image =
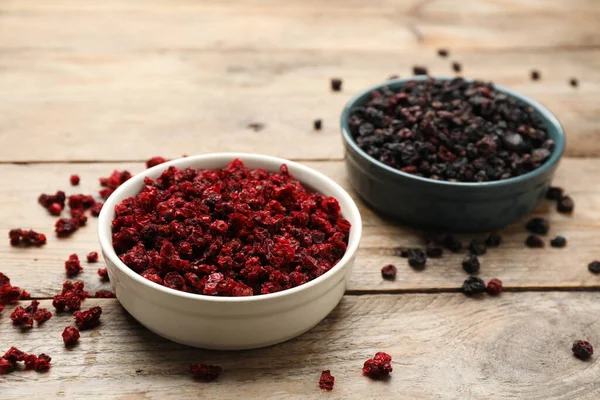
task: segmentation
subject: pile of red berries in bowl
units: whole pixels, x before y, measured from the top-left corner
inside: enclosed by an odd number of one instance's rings
[[[124,308],[142,324],[163,337],[188,345],[216,349],[246,349],[270,345],[295,337],[317,324],[338,304],[344,293],[347,279],[361,235],[361,218],[355,203],[343,189],[329,178],[303,165],[274,157],[250,154],[222,153],[188,157],[158,165],[129,180],[117,189],[106,202],[99,219],[99,238],[115,293]]]

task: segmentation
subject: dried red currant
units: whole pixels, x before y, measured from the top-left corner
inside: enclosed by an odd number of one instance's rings
[[[586,360],[590,358],[593,353],[593,346],[587,341],[580,340],[576,340],[573,344],[572,349],[574,356],[582,360]]]
[[[87,260],[89,263],[93,263],[97,262],[99,257],[97,252],[91,252],[87,254]]]
[[[52,314],[49,310],[45,308],[41,308],[34,312],[33,317],[33,318],[38,324],[42,324],[52,318]]]
[[[55,230],[56,234],[60,237],[65,237],[69,236],[76,231],[79,227],[79,220],[72,218],[61,218],[56,221],[55,226]]]
[[[503,289],[503,284],[501,280],[496,278],[492,278],[488,283],[486,289],[487,293],[494,296],[495,295],[500,295]]]
[[[47,371],[51,366],[51,357],[43,353],[37,356],[37,360],[35,361],[34,366],[35,371],[42,372]]]
[[[10,315],[13,325],[22,326],[29,326],[29,327],[33,326],[33,320],[30,315],[26,310],[26,309],[20,306],[17,306]]]
[[[146,167],[149,168],[159,165],[168,161],[170,161],[169,160],[159,156],[156,156],[151,158],[146,161]]]
[[[108,281],[109,279],[108,271],[107,268],[101,268],[99,269],[98,269],[97,273],[100,277],[102,281]],[[162,284],[162,281],[161,282]]]
[[[14,347],[11,347],[3,356],[2,358],[7,360],[13,365],[14,365],[18,362],[24,361],[26,354],[18,349]]]
[[[319,386],[321,389],[330,391],[333,389],[334,385],[335,377],[331,375],[330,370],[323,370],[321,374],[319,381]]]
[[[382,276],[384,279],[393,280],[395,279],[397,272],[397,267],[391,264],[382,267],[381,272]]]
[[[95,306],[85,311],[77,311],[73,314],[75,318],[77,327],[81,330],[85,330],[93,328],[100,324],[100,317],[102,313],[102,309],[98,306]]]
[[[47,208],[49,213],[54,216],[58,216],[62,213],[63,209],[63,205],[62,207],[59,203],[53,203]]]
[[[363,366],[363,374],[373,379],[379,379],[386,378],[392,372],[392,368],[391,364],[392,358],[389,354],[382,352],[378,352],[374,357],[366,361]]]
[[[66,326],[62,334],[63,341],[66,346],[71,346],[75,345],[78,341],[80,337],[80,332],[78,328],[74,326]]]
[[[36,246],[38,247],[46,244],[46,235],[31,230],[13,229],[8,232],[11,246],[17,246],[21,245],[26,246]]]
[[[79,259],[77,255],[78,254],[71,254],[65,264],[66,273],[68,277],[73,277],[79,274],[83,269],[81,266]]]
[[[75,186],[79,185],[80,181],[80,179],[79,175],[75,174],[74,174],[70,176],[70,181],[71,185]]]
[[[199,364],[190,364],[189,369],[194,377],[206,381],[212,381],[216,379],[222,372],[222,367],[217,365]]]
[[[91,207],[90,211],[92,216],[97,217],[98,217],[104,204],[105,203],[97,202]]]
[[[101,290],[96,292],[94,297],[97,298],[115,298],[115,294],[113,292],[104,290]]]

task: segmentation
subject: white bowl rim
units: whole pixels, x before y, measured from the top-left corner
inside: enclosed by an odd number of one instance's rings
[[[111,263],[133,280],[144,285],[169,295],[173,295],[184,298],[219,303],[253,302],[268,301],[292,295],[319,285],[344,267],[349,262],[357,251],[362,233],[362,224],[360,212],[354,201],[342,187],[324,174],[297,162],[277,157],[253,153],[224,152],[220,153],[209,153],[190,156],[169,161],[145,170],[137,174],[124,183],[111,194],[104,204],[98,218],[98,237],[104,256],[108,258]],[[221,296],[212,296],[185,292],[169,288],[146,279],[135,272],[120,260],[116,253],[112,244],[112,218],[115,206],[122,201],[116,201],[131,186],[141,183],[148,174],[165,170],[172,165],[181,169],[182,165],[192,164],[196,161],[214,159],[215,164],[226,160],[227,164],[235,159],[239,159],[243,162],[249,161],[256,162],[266,161],[274,163],[286,164],[290,170],[300,170],[315,177],[338,192],[335,197],[340,204],[344,203],[350,215],[343,215],[351,224],[347,248],[342,258],[332,268],[322,275],[302,285],[292,288],[273,293],[250,296],[231,297]]]

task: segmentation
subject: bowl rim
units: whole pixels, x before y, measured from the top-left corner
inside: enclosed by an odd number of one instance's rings
[[[218,303],[261,302],[269,301],[296,294],[314,287],[326,281],[347,265],[353,258],[358,248],[362,232],[362,222],[360,213],[356,204],[349,194],[340,185],[324,174],[300,163],[277,157],[253,153],[228,152],[202,154],[180,158],[166,162],[145,170],[135,175],[115,190],[105,202],[98,218],[98,236],[101,248],[105,257],[118,269],[133,280],[151,289],[160,291],[167,295],[172,295],[184,298]],[[214,159],[215,164],[225,163],[223,167],[235,159],[239,159],[243,162],[251,161],[259,163],[265,161],[287,165],[292,175],[294,170],[302,170],[303,173],[311,175],[325,185],[334,188],[336,201],[344,204],[350,215],[343,215],[351,224],[347,249],[343,256],[332,268],[322,275],[308,282],[296,287],[273,293],[240,297],[212,296],[185,292],[169,288],[146,279],[135,272],[120,260],[116,253],[112,244],[112,232],[111,227],[114,214],[114,207],[128,196],[122,196],[132,186],[140,184],[148,174],[158,174],[171,166],[182,168],[189,167],[197,161]]]
[[[344,142],[352,148],[356,153],[369,162],[391,173],[407,179],[411,179],[422,183],[447,187],[461,187],[465,188],[486,187],[503,187],[529,180],[541,175],[559,161],[565,150],[566,140],[564,129],[556,116],[546,107],[537,101],[523,94],[494,83],[494,88],[531,106],[548,121],[549,125],[553,125],[556,129],[558,134],[554,149],[549,159],[538,168],[522,175],[502,180],[485,182],[452,182],[421,177],[401,171],[391,167],[368,155],[357,145],[350,132],[348,121],[351,111],[360,98],[374,91],[396,84],[405,84],[411,81],[423,81],[431,78],[437,80],[447,81],[459,78],[471,83],[476,80],[459,77],[439,76],[419,75],[409,77],[390,80],[377,84],[365,89],[352,97],[345,105],[341,115],[340,124]]]

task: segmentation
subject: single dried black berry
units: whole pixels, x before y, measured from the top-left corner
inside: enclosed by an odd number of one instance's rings
[[[589,271],[595,274],[600,274],[600,261],[595,260],[588,264],[588,267]]]
[[[456,62],[452,62],[452,68],[454,72],[459,73],[460,73],[462,69],[462,65],[459,63],[455,61]]]
[[[322,126],[322,120],[320,119],[318,119],[313,122],[314,130],[321,130]]]
[[[417,66],[413,66],[413,74],[416,75],[428,75],[428,70],[425,66],[421,66],[415,65]]]
[[[544,242],[539,236],[535,235],[529,235],[526,240],[525,243],[527,247],[534,248],[540,248],[544,247]]]
[[[568,196],[562,196],[558,202],[557,206],[557,210],[562,213],[570,213],[573,211],[574,207],[574,201]]]
[[[461,250],[462,248],[462,242],[456,237],[452,235],[446,235],[443,242],[444,247],[453,252],[457,252]]]
[[[485,292],[486,288],[485,282],[481,279],[477,277],[472,276],[467,279],[464,282],[461,289],[464,294],[468,296],[476,296],[481,294]]]
[[[502,236],[496,233],[491,233],[485,240],[485,244],[489,247],[497,247],[501,244],[502,240]]]
[[[411,250],[407,247],[396,247],[394,250],[394,255],[400,257],[407,258],[409,254],[409,250]]]
[[[438,51],[437,52],[440,57],[444,57],[442,58],[448,57],[449,53],[450,52],[446,49],[438,49]]]
[[[540,235],[545,235],[548,233],[549,229],[549,222],[545,219],[540,217],[536,217],[528,221],[526,225],[526,228],[529,232],[534,233]]]
[[[574,78],[572,78],[569,80],[569,84],[573,87],[577,87],[579,82],[578,83],[578,79]]]
[[[426,246],[426,255],[431,258],[438,258],[442,257],[443,253],[443,249],[441,247],[434,245],[431,244]]]
[[[469,249],[469,250],[472,254],[477,255],[483,255],[487,252],[487,248],[486,244],[482,241],[478,239],[474,239],[470,242]]]
[[[540,79],[540,72],[536,70],[532,70],[531,73],[531,79],[535,81],[536,81]]]
[[[559,187],[550,187],[547,192],[546,195],[546,199],[553,200],[560,200],[563,196],[563,189]]]
[[[343,81],[341,79],[337,78],[332,78],[330,82],[332,91],[341,91]]]
[[[592,356],[593,352],[593,346],[589,342],[581,340],[576,340],[573,344],[572,349],[574,356],[582,360],[587,360]]]
[[[471,275],[475,274],[479,271],[480,267],[480,263],[478,258],[476,255],[470,254],[464,258],[462,262],[462,266],[465,271],[466,272]]]
[[[251,122],[253,123],[249,123],[247,126],[248,129],[252,129],[253,131],[258,132],[265,128],[265,124],[258,122]]]
[[[562,236],[557,236],[557,237],[551,240],[550,243],[552,247],[561,248],[565,247],[567,243],[567,239]]]
[[[415,268],[420,268],[424,267],[426,263],[427,257],[425,253],[422,249],[410,249],[409,252],[408,257],[408,261],[409,265]]]
[[[391,264],[382,267],[381,272],[383,278],[386,279],[391,280],[395,279],[397,272],[397,267]]]

